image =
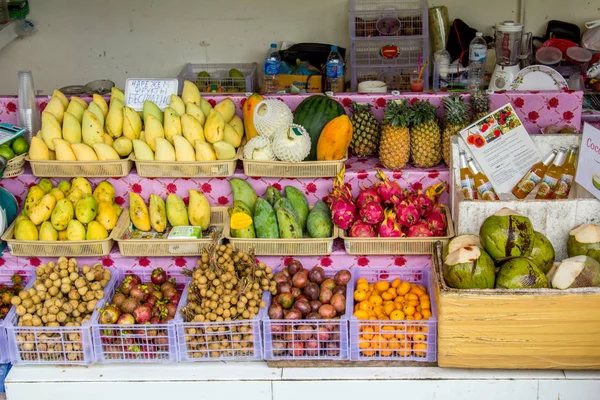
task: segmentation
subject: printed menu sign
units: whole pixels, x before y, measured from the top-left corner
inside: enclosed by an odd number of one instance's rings
[[[162,110],[169,106],[171,95],[178,93],[178,79],[137,79],[131,78],[126,80],[125,93],[125,105],[137,111],[142,111],[143,107],[144,101],[148,100],[153,102]]]
[[[512,106],[508,104],[491,113],[460,132],[461,136],[465,141],[474,158],[488,177],[497,193],[509,193],[518,182],[529,170],[534,163],[542,160],[535,146]]]
[[[578,166],[584,166],[584,168],[577,168],[575,181],[600,200],[600,130],[585,122],[584,126],[580,153],[579,157]]]

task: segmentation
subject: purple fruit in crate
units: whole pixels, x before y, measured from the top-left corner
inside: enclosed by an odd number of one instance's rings
[[[149,306],[152,308],[154,308],[159,300],[159,299],[152,294],[150,295],[149,295],[144,304]]]
[[[345,285],[350,281],[351,277],[351,273],[347,270],[340,270],[335,274],[334,279],[334,283],[337,285]]]
[[[284,293],[291,293],[292,285],[287,281],[276,284],[278,285],[277,286],[277,292],[281,294]]]
[[[136,307],[140,305],[139,301],[133,298],[129,297],[129,298],[125,299],[121,305],[121,310],[123,313],[127,313],[131,314]]]
[[[345,312],[346,304],[346,299],[344,295],[337,293],[339,294],[334,294],[331,299],[330,303],[335,309],[338,314],[341,315]]]
[[[339,342],[328,342],[325,347],[327,348],[327,355],[332,357],[339,356],[340,352],[339,347],[340,349],[340,345]]]
[[[319,342],[315,339],[310,339],[306,341],[305,346],[305,352],[307,356],[318,356],[319,354]]]
[[[178,305],[181,298],[181,294],[182,293],[178,292],[169,299],[169,303],[172,304],[174,304],[176,306]]]
[[[308,275],[310,273],[306,270],[302,270],[293,275],[292,280],[292,286],[297,288],[302,289],[306,287],[308,283]]]
[[[124,313],[118,318],[117,323],[117,324],[122,325],[126,325],[135,324],[135,319],[133,315],[128,313]]]
[[[151,296],[153,296],[157,298],[157,300],[163,300],[164,295],[163,295],[162,291],[159,290],[155,288],[155,290],[151,292]]]
[[[318,266],[315,266],[310,270],[309,275],[309,280],[319,285],[325,280],[325,273],[323,268]]]
[[[294,309],[290,309],[286,315],[285,315],[284,319],[289,320],[301,320],[302,318],[302,313],[298,310]]]
[[[285,309],[289,309],[293,306],[294,300],[294,299],[291,293],[281,293],[279,296],[279,304]]]
[[[329,331],[326,327],[322,326],[319,326],[317,330],[318,331],[317,336],[318,340],[321,341],[325,341],[330,340],[330,337],[331,335]]]
[[[170,288],[176,289],[176,283],[174,279],[172,278],[160,285],[160,289],[164,294],[165,290],[166,290]]]
[[[299,261],[294,259],[289,262],[287,266],[287,270],[290,276],[292,276],[301,271],[304,269],[302,263]]]
[[[157,268],[152,271],[151,278],[152,283],[156,285],[161,285],[167,281],[167,275],[165,271],[161,268]]]
[[[172,303],[168,303],[166,306],[167,312],[167,316],[171,318],[173,318],[176,314],[177,309],[177,305]]]
[[[136,323],[139,324],[144,324],[147,322],[149,322],[152,316],[152,309],[147,306],[140,305],[134,309],[133,314]]]
[[[131,288],[137,285],[140,282],[136,282],[133,276],[126,276],[122,282],[119,288],[120,292],[127,296],[129,296]]]
[[[302,299],[300,300],[296,300],[294,304],[293,308],[296,309],[301,312],[303,316],[304,316],[308,315],[311,311],[311,307],[309,301],[306,299]]]
[[[288,277],[284,272],[278,272],[273,275],[273,279],[277,284],[284,283],[284,282],[287,283],[289,278]]]
[[[310,301],[317,300],[319,296],[320,291],[319,287],[316,283],[312,282],[309,282],[305,288],[303,290],[303,295]]]
[[[99,321],[102,324],[115,324],[120,316],[121,315],[121,311],[114,305],[106,305],[102,310],[100,314]]]
[[[281,270],[282,275],[285,276],[286,280],[286,281],[290,279],[291,278],[291,274],[290,274],[287,266]]]
[[[123,302],[127,297],[123,293],[119,292],[116,292],[112,299],[112,303],[118,307],[120,308]]]
[[[290,351],[292,356],[296,357],[300,357],[304,355],[304,342],[300,341],[292,341],[288,343],[288,348]]]
[[[137,285],[133,287],[132,286],[130,293],[130,297],[134,298],[140,302],[144,302],[148,297],[150,292],[149,291],[146,285],[140,284]]]
[[[158,338],[154,339],[154,343],[158,345],[167,345],[169,344],[169,340],[168,337],[163,336],[161,337],[156,337]]]
[[[179,293],[177,289],[173,286],[171,287],[166,287],[168,288],[161,290],[163,291],[164,299],[170,300],[171,298]]]
[[[303,340],[305,341],[312,338],[313,336],[313,327],[309,325],[299,325],[295,327],[294,328],[294,339],[297,340]]]
[[[311,312],[318,312],[318,310],[322,304],[320,301],[316,300],[313,300],[309,302],[309,303],[311,307]]]
[[[333,291],[334,287],[335,289],[336,284],[334,280],[330,278],[327,278],[321,283],[320,287],[321,289],[326,288]]]
[[[317,312],[312,312],[308,314],[305,319],[308,320],[318,320],[322,318],[321,315]]]
[[[285,328],[285,325],[281,324],[277,324],[273,323],[272,325],[271,323],[271,332],[276,334],[284,332]],[[278,319],[282,319],[283,317],[281,318],[276,318]]]
[[[336,315],[336,311],[334,307],[332,305],[328,304],[323,304],[319,309],[319,313],[323,319],[330,319],[335,317]]]
[[[268,314],[270,319],[283,319],[284,316],[283,311],[283,307],[279,304],[274,303],[270,306],[268,310]]]
[[[296,287],[292,287],[291,293],[294,298],[296,299],[302,294],[302,290]]]
[[[301,294],[296,297],[296,301],[303,300],[309,301],[307,297],[302,294]]]
[[[344,296],[346,296],[346,286],[344,285],[337,285],[332,291],[334,295],[336,294],[340,294]]]
[[[329,304],[331,299],[333,295],[333,291],[328,288],[322,288],[320,291],[319,297],[319,301],[323,304]]]
[[[273,341],[272,343],[273,355],[276,356],[283,356],[286,352],[286,343],[282,341]]]

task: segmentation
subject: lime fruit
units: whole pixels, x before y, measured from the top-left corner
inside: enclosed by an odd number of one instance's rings
[[[16,155],[21,155],[29,151],[29,145],[27,141],[24,137],[23,138],[22,136],[15,139],[12,144],[12,149]]]
[[[4,157],[7,161],[15,157],[15,154],[11,148],[7,145],[3,145],[1,146],[0,147],[0,156]]]

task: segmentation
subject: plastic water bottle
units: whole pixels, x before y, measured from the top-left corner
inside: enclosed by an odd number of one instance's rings
[[[331,50],[328,56],[326,64],[326,72],[329,91],[334,92],[344,92],[344,62],[342,57],[338,50],[338,47],[334,45],[335,46],[331,46]]]
[[[266,54],[264,63],[263,76],[263,90],[265,94],[274,93],[277,91],[278,84],[277,80],[277,76],[280,70],[281,59],[275,43],[272,43]]]
[[[484,84],[484,67],[487,51],[487,45],[481,32],[477,32],[475,37],[471,42],[469,48],[469,59],[468,76],[469,88],[473,91],[479,90],[479,88]]]

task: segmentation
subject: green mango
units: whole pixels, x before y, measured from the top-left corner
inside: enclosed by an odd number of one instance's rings
[[[51,191],[54,186],[50,180],[46,178],[44,178],[40,180],[37,185],[38,186],[47,194]]]
[[[306,225],[306,221],[308,216],[309,211],[309,207],[308,202],[304,194],[298,189],[289,185],[284,188],[285,197],[289,200],[298,219],[301,229],[304,230]]]
[[[41,225],[38,238],[41,241],[57,241],[58,239],[58,234],[57,230],[53,227],[52,223],[48,221],[44,221]]]
[[[256,238],[256,234],[254,224],[250,224],[249,226],[243,229],[231,229],[230,231],[231,237],[238,238]],[[228,208],[228,213],[230,216],[237,212],[242,212],[252,217],[253,215],[248,205],[243,202],[239,200],[235,200],[234,205]]]
[[[273,207],[276,212],[279,208],[283,207],[286,208],[295,213],[292,205],[288,199],[284,197],[283,197],[278,200],[277,200],[273,206]]]
[[[189,221],[187,208],[184,203],[182,199],[178,196],[173,194],[168,194],[166,202],[166,214],[170,225],[174,227],[179,226],[185,226],[189,225]]]
[[[282,197],[281,193],[279,190],[272,186],[268,186],[266,190],[265,197],[265,198],[269,203],[273,207],[277,201]]]
[[[63,180],[58,183],[57,188],[61,190],[65,195],[67,195],[71,188],[71,183],[67,180]]]
[[[256,201],[254,216],[253,220],[257,238],[279,238],[279,231],[277,219],[275,211],[266,199],[258,198]]]
[[[77,202],[75,208],[75,215],[78,221],[83,224],[87,224],[94,220],[96,217],[98,209],[98,204],[95,198],[90,193],[81,197]]]
[[[293,212],[287,208],[283,207],[279,207],[276,212],[277,220],[278,220],[279,234],[280,238],[286,239],[299,238],[303,238],[302,229],[296,217]]]
[[[251,212],[251,217],[253,214],[257,197],[256,193],[253,187],[246,181],[242,179],[238,178],[231,178],[229,181],[231,188],[234,202],[237,201],[241,201],[245,203],[249,208]]]
[[[50,221],[55,230],[60,231],[66,229],[69,222],[73,218],[74,214],[74,209],[72,203],[68,199],[64,198],[58,200],[55,207],[52,212]]]
[[[317,203],[309,213],[307,219],[307,232],[309,237],[314,238],[328,238],[332,236],[333,229],[333,225],[330,211],[326,204],[322,201],[318,201]]]

